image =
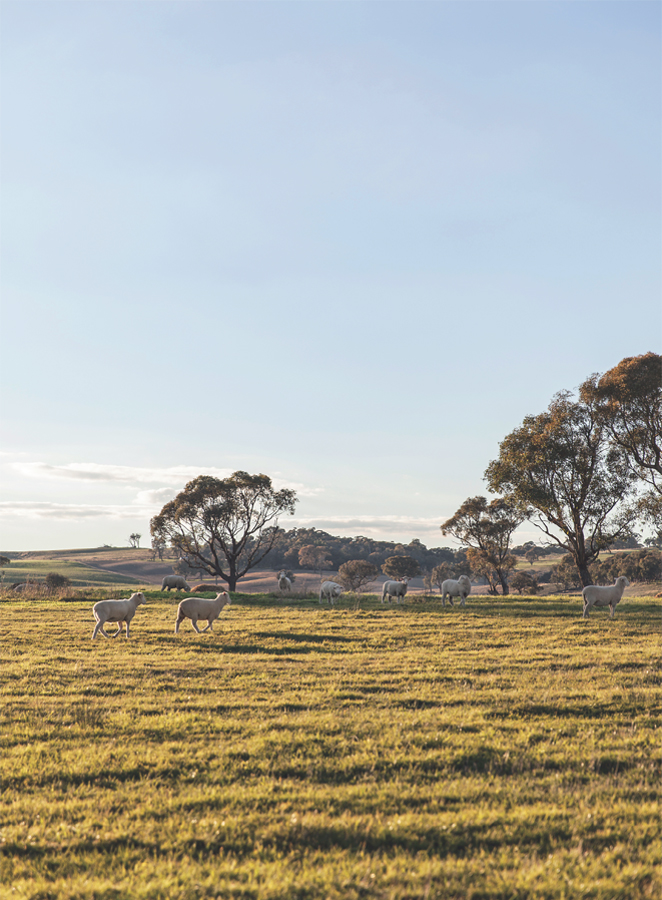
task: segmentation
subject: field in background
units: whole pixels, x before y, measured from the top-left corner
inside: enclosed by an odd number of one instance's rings
[[[383,609],[375,598],[351,598],[332,610],[307,601],[279,604],[262,596],[238,596],[211,633],[197,636],[186,623],[177,638],[173,633],[176,598],[152,598],[136,612],[132,640],[91,640],[90,603],[4,600],[0,624],[3,673],[2,786],[5,814],[0,837],[5,895],[32,898],[235,898],[261,900],[480,898],[597,898],[611,900],[660,896],[659,741],[660,730],[659,603],[634,599],[620,606],[613,621],[601,610],[584,622],[577,598],[476,599],[463,611],[433,602]]]
[[[47,573],[53,571],[68,576],[76,587],[94,587],[132,585],[136,587],[160,585],[164,575],[172,574],[174,559],[151,560],[151,550],[144,548],[106,548],[51,551],[38,551],[5,554],[11,557],[11,564],[4,569],[4,585],[32,578],[42,582]],[[257,569],[250,572],[238,585],[243,593],[259,593],[277,591],[276,571],[268,569]],[[319,593],[320,577],[318,572],[297,571],[294,586],[295,593]],[[557,564],[562,556],[553,556],[537,560],[532,566],[524,559],[519,560],[517,570],[538,574]],[[660,589],[660,585],[632,584],[625,592],[625,597],[654,595]],[[425,593],[422,577],[410,581],[409,594]],[[213,585],[214,581],[208,576],[192,575],[189,580],[190,585],[203,581]],[[487,594],[488,587],[475,585],[472,590],[473,595]],[[373,584],[372,591],[378,590],[386,577],[380,575]],[[543,585],[543,594],[555,593],[556,585]],[[326,571],[323,576],[329,580],[337,576],[337,572]],[[218,579],[218,589],[223,590],[223,583]],[[601,559],[610,555],[604,552]]]

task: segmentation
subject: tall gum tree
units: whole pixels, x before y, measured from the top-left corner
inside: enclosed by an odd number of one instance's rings
[[[501,442],[499,457],[488,465],[485,476],[490,490],[504,495],[543,532],[572,555],[583,585],[591,585],[589,566],[614,540],[629,535],[636,516],[634,507],[626,503],[635,490],[636,478],[621,449],[610,443],[608,432],[594,402],[573,401],[570,392],[561,392],[555,396],[546,412],[536,416],[529,416]]]
[[[238,470],[230,478],[223,479],[202,475],[192,481],[151,520],[151,533],[154,539],[168,542],[181,553],[193,568],[198,568],[226,582],[230,591],[234,591],[238,580],[259,564],[273,546],[278,534],[276,526],[278,516],[284,513],[294,514],[296,495],[292,489],[275,490],[269,477],[263,474],[253,475]]]
[[[650,352],[639,356],[625,358],[602,376],[593,375],[580,386],[580,397],[584,402],[594,404],[603,422],[612,443],[622,449],[634,473],[649,490],[639,503],[644,518],[655,524],[662,521],[662,356]]]
[[[476,496],[465,501],[453,516],[440,526],[443,536],[452,535],[468,547],[467,556],[473,572],[486,576],[490,585],[491,592],[496,593],[496,585],[500,583],[503,595],[509,593],[508,574],[515,567],[517,559],[509,553],[511,535],[527,517],[514,502],[503,498],[498,498],[488,504],[486,497]]]

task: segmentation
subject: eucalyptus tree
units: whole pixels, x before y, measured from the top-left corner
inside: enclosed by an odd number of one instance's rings
[[[297,493],[288,488],[274,489],[270,478],[264,474],[251,475],[241,470],[225,479],[204,475],[193,480],[151,520],[151,533],[154,539],[169,543],[194,568],[199,569],[226,582],[230,591],[234,591],[238,580],[258,565],[271,549],[278,535],[277,520],[282,513],[294,514]]]
[[[467,555],[472,571],[487,578],[492,592],[496,593],[496,585],[500,584],[503,594],[509,594],[508,576],[515,567],[517,560],[510,552],[510,540],[513,533],[526,518],[526,514],[517,503],[508,499],[498,498],[489,503],[484,496],[476,496],[465,501],[450,519],[446,520],[440,527],[443,535],[450,535],[459,540],[468,547]]]
[[[638,356],[625,358],[602,376],[593,375],[580,386],[580,396],[584,402],[594,405],[613,444],[622,450],[635,475],[649,489],[638,505],[644,518],[655,524],[662,520],[662,356],[651,352]]]
[[[574,401],[570,392],[560,392],[554,398],[546,411],[536,416],[529,416],[501,442],[499,457],[488,465],[485,475],[490,490],[502,494],[553,541],[570,552],[583,585],[592,584],[589,565],[617,539],[629,535],[636,517],[634,505],[627,502],[635,492],[636,476],[621,447],[610,441],[610,433],[596,403],[590,398]]]

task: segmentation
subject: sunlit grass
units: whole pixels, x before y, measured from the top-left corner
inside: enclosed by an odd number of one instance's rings
[[[582,621],[579,598],[473,598],[464,611],[427,601],[388,609],[372,598],[348,598],[333,610],[309,601],[277,602],[262,596],[238,596],[209,633],[199,636],[186,626],[174,636],[175,599],[152,594],[132,622],[132,640],[92,640],[91,604],[6,601],[1,606],[2,688],[2,880],[6,896],[37,898],[208,897],[249,898],[630,898],[659,896],[659,607],[650,599],[621,604],[612,622],[604,612]]]

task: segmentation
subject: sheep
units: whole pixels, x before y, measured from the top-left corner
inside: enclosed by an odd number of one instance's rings
[[[93,614],[96,619],[96,624],[92,638],[93,640],[100,631],[105,637],[117,637],[122,629],[122,621],[126,626],[126,637],[129,638],[129,626],[138,606],[146,602],[143,592],[133,593],[129,599],[106,600],[97,602],[93,608]],[[106,622],[118,622],[118,629],[114,634],[108,635],[103,628]]]
[[[292,583],[291,579],[289,578],[284,570],[281,570],[277,576],[279,590],[282,592],[291,591]]]
[[[330,605],[335,605],[336,599],[344,590],[344,586],[332,581],[324,581],[321,585],[319,599],[320,605],[325,598]]]
[[[443,582],[441,587],[442,593],[442,601],[444,608],[446,604],[446,596],[448,595],[450,605],[453,606],[453,597],[461,597],[460,605],[464,607],[467,598],[471,591],[471,582],[468,576],[462,575],[456,580],[448,579]]]
[[[186,598],[179,603],[175,627],[175,634],[178,633],[181,622],[186,618],[191,619],[194,630],[199,634],[209,630],[213,631],[213,623],[219,616],[223,607],[231,605],[231,598],[227,592],[220,592],[214,600],[197,597]],[[209,623],[202,631],[196,626],[199,619],[205,620]]]
[[[395,597],[397,604],[404,600],[408,586],[408,579],[404,579],[401,581],[386,581],[383,586],[382,596],[381,600],[383,605],[386,596],[388,595],[388,602],[391,603],[391,598]]]
[[[591,585],[584,587],[582,591],[583,603],[583,617],[588,619],[590,609],[594,606],[610,606],[610,618],[614,617],[615,609],[621,599],[626,586],[630,584],[626,576],[620,576],[616,580],[613,586],[603,586]]]
[[[161,591],[167,591],[173,589],[186,590],[190,592],[191,588],[182,575],[168,575],[163,578]]]

